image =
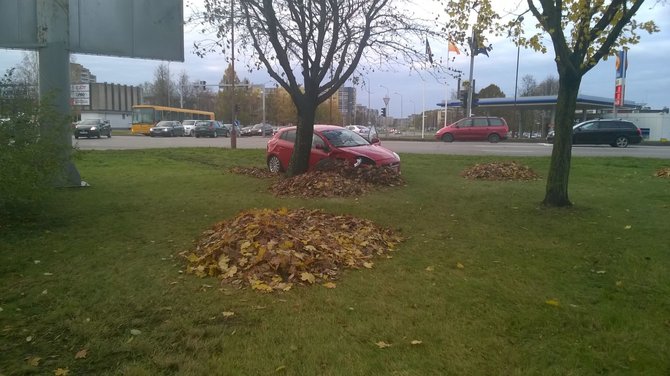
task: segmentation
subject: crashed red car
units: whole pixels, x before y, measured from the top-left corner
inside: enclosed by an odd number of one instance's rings
[[[345,161],[355,166],[386,166],[400,172],[400,158],[398,154],[382,146],[373,127],[368,139],[357,133],[342,127],[334,125],[314,125],[314,131],[308,169],[312,170],[320,161],[328,159]],[[287,170],[294,147],[294,143],[296,136],[296,127],[286,127],[279,130],[267,143],[266,160],[268,168],[273,173],[283,172]]]

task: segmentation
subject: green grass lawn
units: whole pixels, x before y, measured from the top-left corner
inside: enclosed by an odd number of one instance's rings
[[[670,375],[670,180],[652,176],[656,169],[669,166],[667,160],[616,158],[573,158],[570,191],[573,208],[549,209],[542,207],[548,158],[515,158],[543,177],[532,182],[490,182],[465,180],[458,174],[475,163],[497,161],[503,158],[436,155],[402,155],[405,187],[389,188],[357,198],[300,199],[274,197],[266,191],[271,181],[228,173],[232,166],[264,166],[261,150],[194,149],[82,152],[77,165],[89,188],[61,190],[40,215],[0,226],[0,375],[52,375],[65,370],[74,375]],[[189,248],[204,229],[247,208],[319,208],[329,212],[351,214],[400,231],[405,238],[390,259],[377,260],[373,269],[344,271],[335,288],[294,286],[290,292],[267,294],[221,285],[216,278],[201,279],[181,273],[185,266],[178,253]]]

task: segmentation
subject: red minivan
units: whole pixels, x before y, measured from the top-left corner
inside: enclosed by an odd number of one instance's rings
[[[446,126],[437,131],[435,135],[436,139],[446,142],[459,141],[487,141],[494,143],[508,138],[509,127],[504,119],[499,117],[476,116],[462,119],[452,124]]]

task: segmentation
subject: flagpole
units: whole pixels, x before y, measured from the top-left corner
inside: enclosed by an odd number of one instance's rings
[[[477,52],[478,46],[475,37],[475,32],[474,27],[472,31],[471,48],[471,53],[469,79],[468,99],[467,108],[467,112],[466,117],[470,117],[472,113],[472,109],[473,83],[473,76],[474,62],[474,58]]]
[[[421,138],[424,139],[425,121],[425,82],[422,78],[422,121]]]
[[[450,46],[448,45],[447,53],[447,57],[446,68],[447,74],[445,80],[445,88],[446,92],[445,95],[445,99],[444,122],[444,126],[446,127],[448,123],[447,119],[448,99],[449,92],[448,85],[448,80],[449,72],[448,74],[449,58],[449,48]]]

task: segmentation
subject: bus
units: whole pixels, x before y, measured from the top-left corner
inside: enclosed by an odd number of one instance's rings
[[[171,120],[182,121],[191,119],[196,120],[215,120],[215,112],[170,107],[151,105],[133,105],[131,133],[149,135],[150,128],[160,121],[165,120]]]

